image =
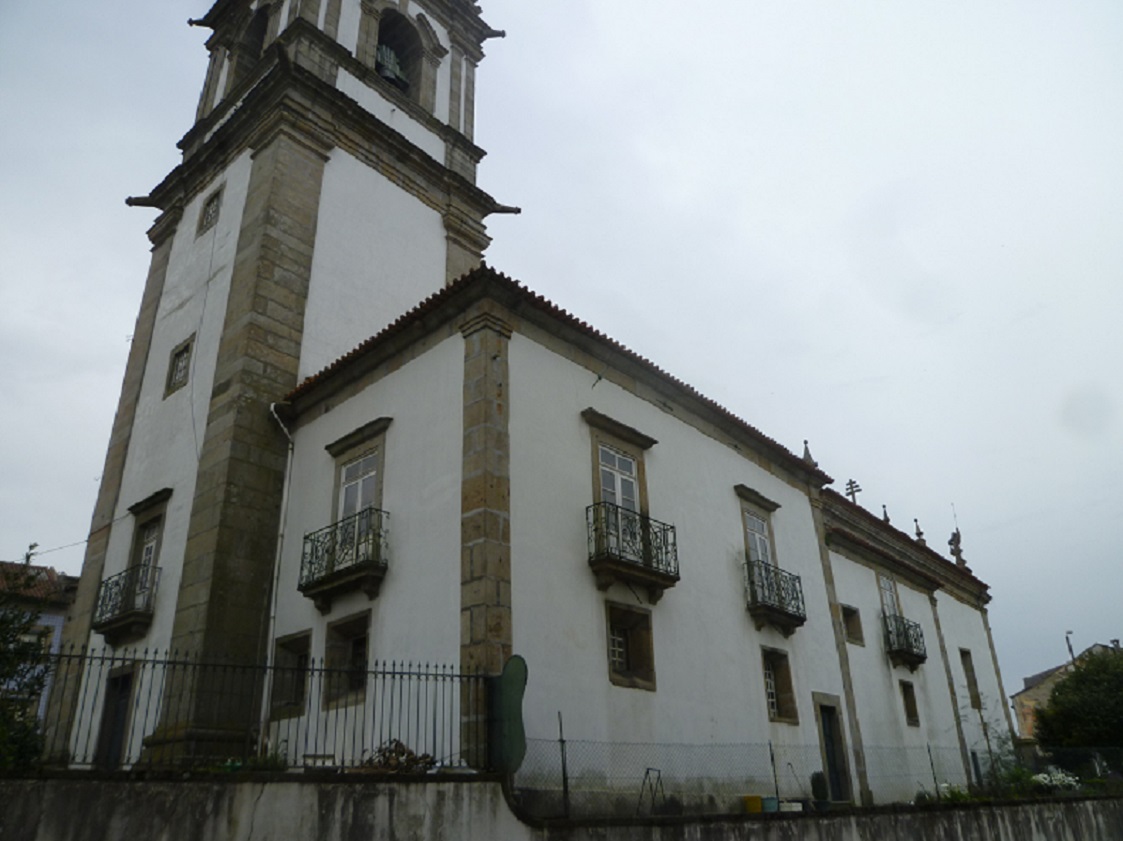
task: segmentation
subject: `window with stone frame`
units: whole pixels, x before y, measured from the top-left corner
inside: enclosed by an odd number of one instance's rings
[[[271,717],[275,719],[300,716],[305,713],[311,652],[311,631],[305,631],[278,639],[275,644],[270,701]]]
[[[370,612],[368,611],[327,625],[324,665],[324,706],[334,706],[361,704],[365,699],[368,680],[368,657]]]
[[[177,345],[170,353],[164,397],[168,396],[185,386],[189,381],[195,334],[192,334],[189,338]]]
[[[919,727],[920,723],[919,715],[914,685],[912,682],[901,680],[899,684],[902,698],[906,721],[909,726]]]
[[[776,649],[762,648],[762,666],[768,713],[771,721],[788,724],[798,724],[798,713],[789,660],[787,653]]]
[[[979,689],[976,675],[970,650],[961,648],[960,652],[961,664],[964,672],[970,705],[972,709],[979,710],[983,708],[981,695]]]
[[[610,680],[614,685],[655,691],[656,686],[651,615],[649,611],[629,606],[608,602],[606,606],[607,628],[607,649]]]
[[[841,618],[845,635],[847,642],[859,645],[864,645],[864,636],[859,609],[849,605],[840,605]]]
[[[593,453],[594,502],[598,512],[597,541],[604,541],[605,546],[597,546],[597,552],[624,559],[639,564],[649,563],[652,548],[649,544],[650,535],[644,533],[644,518],[648,510],[644,456],[645,450],[655,444],[655,440],[590,408],[581,413],[592,433]]]
[[[209,195],[203,202],[198,219],[196,236],[199,236],[211,229],[217,224],[220,212],[223,190],[220,188]]]

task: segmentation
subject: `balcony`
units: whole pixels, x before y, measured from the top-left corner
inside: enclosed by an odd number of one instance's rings
[[[919,624],[902,616],[889,614],[884,617],[887,652],[892,663],[896,666],[906,666],[912,671],[925,662],[927,658],[922,629]]]
[[[388,565],[388,538],[389,514],[379,509],[371,507],[305,536],[298,590],[313,601],[320,612],[325,614],[330,611],[332,600],[338,596],[353,591],[363,591],[371,600],[377,596]]]
[[[135,640],[143,636],[151,625],[155,600],[161,568],[149,565],[131,567],[102,581],[99,591],[92,627],[95,632],[102,634],[108,644],[114,645]]]
[[[623,583],[647,588],[651,603],[657,602],[665,590],[678,582],[679,576],[675,527],[655,520],[643,514],[609,503],[599,503],[587,507],[589,564],[594,573],[598,589],[604,590],[614,583]]]
[[[761,630],[766,624],[771,625],[787,637],[806,622],[806,615],[800,577],[765,562],[748,560],[745,567],[748,609],[756,625],[757,630]]]

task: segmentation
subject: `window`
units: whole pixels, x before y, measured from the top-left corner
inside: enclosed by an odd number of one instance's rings
[[[222,189],[220,188],[206,198],[201,209],[197,226],[197,237],[214,227],[218,220],[221,205]]]
[[[275,648],[271,698],[271,710],[273,718],[285,718],[304,714],[311,646],[311,636],[309,631],[276,640]]]
[[[391,422],[390,418],[383,417],[371,422],[325,447],[328,453],[335,458],[337,475],[336,494],[334,505],[337,520],[342,520],[370,508],[377,508],[381,505],[382,489],[382,456],[385,433]]]
[[[972,656],[970,651],[966,649],[960,649],[961,662],[965,676],[971,707],[976,710],[982,710],[982,701],[973,664]]]
[[[864,645],[864,637],[859,610],[855,607],[847,605],[840,605],[841,615],[845,636],[847,642],[860,645]]]
[[[746,508],[742,510],[745,527],[747,549],[750,562],[757,561],[772,565],[773,563],[768,521],[757,513]]]
[[[194,338],[194,334],[173,349],[170,356],[166,381],[165,397],[182,388],[189,380]]]
[[[895,581],[891,577],[878,573],[878,579],[879,589],[883,614],[887,617],[901,615],[899,605],[898,595]]]
[[[144,522],[138,526],[134,552],[133,566],[137,571],[136,591],[141,594],[149,589],[152,570],[156,564],[162,529],[163,520],[162,516],[157,516]]]
[[[366,612],[328,625],[325,658],[325,705],[362,703],[365,697],[368,671],[368,649],[370,614]]]
[[[610,680],[614,685],[652,690],[656,689],[650,612],[644,610],[607,602],[607,628],[609,672]]]
[[[774,649],[762,648],[763,674],[769,717],[772,721],[791,724],[798,724],[798,715],[787,653]]]
[[[125,595],[129,604],[121,607],[128,609],[151,609],[151,592],[155,588],[158,577],[158,563],[163,534],[167,501],[172,493],[171,489],[163,489],[129,508],[136,520]]]
[[[906,721],[909,726],[918,727],[920,723],[914,687],[911,682],[902,680],[900,683],[900,689],[904,707]]]

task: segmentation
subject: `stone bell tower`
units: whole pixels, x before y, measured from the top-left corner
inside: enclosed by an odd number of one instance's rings
[[[108,450],[76,603],[65,634],[76,645],[174,649],[191,656],[248,662],[263,660],[288,443],[270,408],[294,386],[481,261],[488,242],[483,219],[506,209],[475,185],[476,168],[484,153],[473,142],[474,84],[484,42],[495,35],[472,0],[218,0],[195,25],[210,29],[210,61],[194,125],[180,141],[184,160],[151,193],[128,202],[161,211],[150,231],[152,256]],[[183,714],[164,729],[185,739],[222,741],[202,688],[184,686],[175,708]]]

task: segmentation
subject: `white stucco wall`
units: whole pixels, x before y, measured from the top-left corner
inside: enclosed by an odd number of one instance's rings
[[[301,379],[315,373],[442,288],[445,281],[447,245],[441,215],[339,148],[333,150],[324,172],[299,371]]]
[[[368,609],[371,613],[369,660],[406,660],[455,665],[459,662],[460,624],[460,513],[462,436],[463,339],[457,334],[296,431],[289,505],[277,594],[274,638],[312,630],[312,657],[324,657],[326,624]],[[337,599],[325,617],[297,589],[304,535],[334,523],[333,498],[336,480],[336,461],[323,447],[380,416],[394,419],[384,436],[382,509],[390,513],[389,568],[379,596],[372,601],[361,593],[352,593]]]
[[[170,646],[195,485],[199,450],[202,444],[233,265],[252,164],[249,151],[234,161],[225,171],[187,204],[173,238],[162,298],[159,303],[104,564],[103,580],[128,568],[137,521],[128,508],[166,487],[173,491],[166,505],[157,563],[161,570],[151,625],[142,638],[129,641],[124,648],[166,651]],[[97,733],[105,674],[98,670],[84,676],[87,682],[93,677],[100,685],[82,690],[96,701],[91,714],[72,734],[74,755],[90,755]],[[164,397],[171,351],[194,332],[195,336],[188,384]],[[214,227],[196,237],[198,219],[203,203],[220,185],[223,191],[219,218]],[[134,761],[139,755],[145,721],[133,719],[131,735],[126,741]],[[148,697],[151,674],[147,672],[134,697]],[[91,632],[90,647],[96,649],[106,647],[102,636]]]
[[[936,595],[956,698],[955,702],[961,718],[968,750],[977,753],[982,769],[988,766],[988,737],[991,749],[998,751],[1009,745],[1009,724],[1004,706],[1007,702],[996,672],[982,611],[942,591]],[[965,671],[962,663],[961,650],[969,650],[975,673],[982,710],[972,708]]]
[[[962,785],[967,782],[959,747],[955,706],[950,696],[930,596],[897,578],[898,596],[902,615],[921,625],[928,659],[914,671],[892,665],[886,652],[877,571],[833,551],[830,556],[838,601],[860,610],[865,645],[847,643],[857,713],[865,748],[871,788],[878,803],[910,798],[921,788],[934,790],[933,763],[939,781]],[[919,727],[907,723],[900,681],[912,682],[916,699]],[[941,618],[946,632],[948,620]]]
[[[205,432],[220,336],[252,162],[248,151],[188,203],[174,235],[164,287],[145,369],[106,558],[103,578],[121,572],[128,566],[136,521],[128,508],[166,486],[173,490],[166,509],[158,561],[162,570],[151,629],[136,645],[165,648],[170,640],[195,483],[198,457]],[[171,351],[195,333],[188,384],[164,398]],[[195,236],[202,203],[221,185],[223,192],[219,219],[213,228],[199,236]],[[95,634],[90,642],[100,646],[101,638]]]
[[[338,73],[337,86],[339,90],[356,101],[360,106],[369,111],[381,121],[401,134],[435,160],[441,163],[445,160],[445,142],[430,130],[419,123],[411,116],[386,99],[367,84],[341,68]],[[445,108],[447,121],[447,83],[445,89]],[[442,66],[447,71],[447,60]]]
[[[525,707],[528,738],[555,739],[559,709],[566,720],[566,739],[635,742],[819,744],[811,693],[843,694],[810,506],[804,493],[670,414],[516,333],[510,353],[512,571],[514,650],[527,658],[530,674]],[[592,444],[581,411],[590,406],[659,440],[644,456],[651,517],[677,526],[681,581],[651,607],[657,691],[613,686],[608,677],[605,601],[648,605],[623,585],[599,592],[587,562],[585,508],[593,502]],[[757,632],[746,610],[741,566],[744,554],[740,501],[733,489],[742,482],[782,505],[772,516],[776,560],[781,567],[802,577],[808,622],[788,639],[770,628]],[[761,645],[788,652],[800,725],[769,723],[763,683]]]

